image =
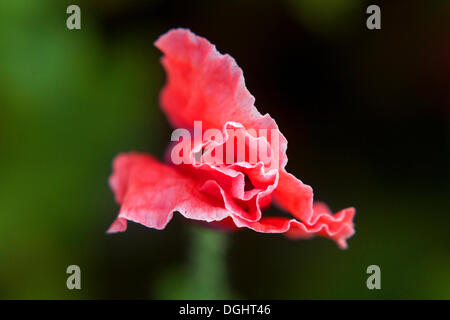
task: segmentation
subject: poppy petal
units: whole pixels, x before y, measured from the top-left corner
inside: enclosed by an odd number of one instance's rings
[[[355,212],[354,208],[346,208],[333,215],[327,212],[315,213],[316,219],[312,224],[306,224],[295,219],[291,219],[280,217],[264,217],[256,222],[251,222],[232,216],[237,227],[246,227],[258,232],[269,233],[285,233],[286,236],[293,239],[308,238],[318,235],[329,238],[335,241],[341,249],[347,248],[346,240],[354,234],[353,218]]]
[[[305,184],[294,176],[283,169],[279,173],[279,182],[277,187],[274,192],[274,199],[278,206],[289,212],[295,217],[307,223],[309,223],[313,217],[313,191],[311,187]]]
[[[181,174],[173,167],[161,163],[149,155],[135,153],[119,154],[115,159],[113,165],[113,173],[109,180],[117,201],[121,205],[120,214],[107,232],[125,231],[126,227],[125,219],[139,223],[151,228],[164,229],[172,217],[174,210],[179,212],[186,218],[210,222],[224,219],[230,215],[223,207],[223,202],[208,196],[201,192],[198,182]]]

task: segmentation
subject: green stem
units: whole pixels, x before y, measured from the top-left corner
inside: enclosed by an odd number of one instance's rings
[[[223,299],[230,298],[229,290],[226,273],[227,272],[226,263],[227,240],[228,236],[225,232],[211,229],[201,226],[193,226],[191,231],[192,235],[192,240],[190,253],[189,280],[191,299]]]

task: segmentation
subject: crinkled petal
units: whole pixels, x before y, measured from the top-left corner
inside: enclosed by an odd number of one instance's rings
[[[286,234],[292,238],[308,237],[312,230],[318,234],[335,240],[341,248],[346,248],[346,239],[354,234],[353,219],[355,212],[355,208],[348,208],[340,211],[334,215],[324,203],[315,201],[312,207],[311,203],[313,196],[311,187],[304,184],[294,176],[282,170],[279,176],[279,182],[278,187],[274,193],[275,202],[282,208],[287,210],[295,217],[303,222],[305,226],[310,226],[310,228],[304,228],[295,223],[296,227],[290,229]]]
[[[298,219],[308,223],[313,219],[313,191],[311,187],[305,184],[294,176],[288,173],[284,170],[280,170],[278,187],[274,190],[274,200],[281,208],[286,210]]]
[[[178,211],[187,218],[209,222],[221,220],[229,216],[228,212],[223,206],[223,202],[201,192],[198,182],[179,173],[174,167],[163,164],[148,155],[136,153],[119,154],[115,159],[113,165],[113,173],[110,179],[110,185],[121,208],[117,218],[108,231],[113,232],[124,231],[126,227],[126,220],[133,221],[154,229],[164,229],[172,217],[174,211]]]
[[[347,248],[347,244],[346,240],[354,234],[353,216],[355,212],[354,208],[346,208],[333,215],[328,212],[318,211],[320,212],[315,214],[316,220],[311,224],[306,224],[295,219],[291,219],[280,217],[265,217],[256,222],[250,222],[233,216],[233,220],[237,227],[246,227],[258,232],[269,233],[284,233],[289,237],[294,239],[303,238],[309,238],[317,235],[329,238],[335,241],[341,249]],[[320,204],[318,208],[323,208]]]

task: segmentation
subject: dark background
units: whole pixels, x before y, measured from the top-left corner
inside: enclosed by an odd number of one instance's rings
[[[332,241],[320,238],[306,241],[291,241],[279,235],[260,234],[245,230],[229,235],[226,267],[231,297],[261,299],[361,298],[366,299],[450,298],[450,41],[450,1],[287,0],[281,1],[187,1],[139,0],[42,1],[8,0],[0,4],[0,298],[189,298],[179,290],[189,259],[190,222],[176,215],[165,231],[155,231],[130,222],[128,232],[110,236],[104,233],[119,211],[107,184],[113,157],[119,152],[133,150],[148,152],[162,158],[172,131],[158,105],[158,94],[166,79],[153,40],[172,27],[187,27],[214,43],[220,52],[232,55],[244,71],[247,85],[261,113],[271,113],[289,142],[287,169],[315,189],[315,199],[326,201],[334,211],[349,206],[356,207],[356,234],[349,242],[349,249],[341,252]],[[381,6],[382,30],[367,30],[365,9],[370,3]],[[73,263],[82,269],[82,291],[66,289],[66,268]],[[67,30],[66,25],[68,4],[79,4],[82,14],[82,30]],[[370,291],[366,286],[366,267],[373,264],[381,267],[382,289]],[[204,298],[215,298],[218,292],[212,292]]]

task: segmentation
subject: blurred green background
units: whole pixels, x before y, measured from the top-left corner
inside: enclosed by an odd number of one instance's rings
[[[0,299],[190,298],[341,299],[433,299],[450,298],[450,1],[365,1],[361,0],[209,1],[126,0],[52,1],[3,0],[0,7]],[[176,215],[165,231],[150,230],[130,222],[128,232],[115,235],[104,234],[119,211],[107,183],[113,157],[119,152],[133,150],[148,152],[162,158],[171,130],[158,105],[158,94],[166,76],[159,62],[160,52],[151,44],[161,33],[178,26],[187,27],[216,44],[219,51],[230,53],[244,70],[246,82],[261,113],[270,112],[289,141],[287,169],[315,188],[315,198],[326,201],[334,210],[356,206],[356,234],[343,252],[331,241],[319,238],[307,241],[291,241],[281,236],[244,231],[226,235],[200,234],[208,242],[227,241],[227,250],[192,261],[190,249],[196,238],[190,222]],[[226,273],[226,286],[214,284],[196,295],[195,282],[189,291],[182,283],[205,266]],[[382,8],[382,30],[370,31],[365,27],[367,5],[376,3]],[[66,289],[66,268],[73,263],[82,269],[82,291]],[[82,30],[66,29],[66,7],[72,3],[81,6]],[[366,267],[372,264],[381,266],[382,290],[366,289]],[[199,282],[209,280],[207,272]]]

